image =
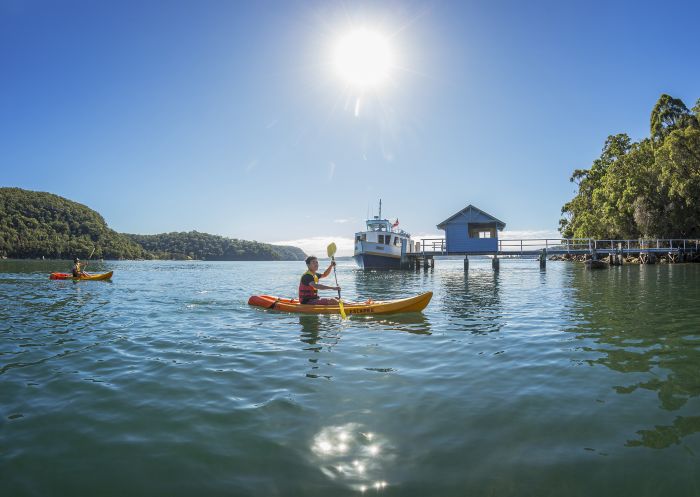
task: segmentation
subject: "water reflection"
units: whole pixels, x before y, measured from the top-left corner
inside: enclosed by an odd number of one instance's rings
[[[371,489],[378,490],[384,489],[388,484],[383,478],[384,465],[394,459],[393,448],[386,438],[377,433],[366,430],[358,423],[348,423],[343,425],[324,427],[314,436],[311,445],[311,451],[316,459],[320,469],[329,479],[341,482],[358,491],[363,492]]]
[[[628,374],[632,382],[613,387],[618,394],[628,396],[639,390],[655,391],[658,407],[663,410],[673,412],[681,410],[692,400],[700,396],[700,350],[698,346],[700,333],[696,326],[700,316],[697,304],[700,294],[697,284],[697,268],[691,265],[638,267],[630,266],[604,271],[575,271],[572,282],[577,292],[573,310],[581,319],[570,331],[588,343],[583,350],[596,358],[586,359],[587,363],[594,366],[601,365],[620,373]],[[680,439],[700,431],[700,418],[678,416],[671,425],[636,431],[640,438],[628,441],[627,445],[660,448],[679,443]]]
[[[502,308],[500,294],[500,272],[489,270],[474,270],[466,271],[457,269],[443,274],[441,281],[444,294],[441,303],[444,314],[448,316],[451,321],[459,323],[460,327],[474,334],[484,334],[501,331],[503,324]]]
[[[663,449],[675,445],[680,444],[683,438],[696,433],[700,433],[700,416],[692,416],[686,417],[680,416],[676,417],[672,425],[656,426],[652,429],[636,431],[640,438],[633,440],[629,440],[625,445],[629,447],[643,446],[656,449]]]
[[[426,283],[425,279],[432,279],[432,273],[416,273],[409,271],[366,271],[357,269],[353,272],[356,298],[356,300],[361,301],[371,298],[375,300],[388,300],[408,297],[425,291]]]
[[[406,313],[404,314],[374,315],[363,315],[353,316],[352,320],[357,322],[357,325],[369,330],[397,331],[421,335],[432,335],[430,322],[428,318],[421,313]]]

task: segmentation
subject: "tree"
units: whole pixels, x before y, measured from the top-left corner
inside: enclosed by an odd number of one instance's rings
[[[695,115],[691,114],[681,99],[676,99],[666,94],[662,94],[652,111],[650,119],[650,130],[652,139],[656,143],[662,142],[667,135],[675,129],[681,129],[690,126],[698,127],[698,121]]]
[[[570,180],[578,185],[576,196],[562,207],[560,230],[563,236],[585,238],[690,237],[700,236],[700,150],[699,99],[691,114],[680,99],[676,99],[664,94],[659,99],[651,113],[650,137],[633,143],[626,134],[611,135],[606,141],[600,157],[594,161],[591,169],[575,169]]]

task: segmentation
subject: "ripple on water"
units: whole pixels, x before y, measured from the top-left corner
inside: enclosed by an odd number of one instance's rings
[[[590,273],[575,264],[549,263],[545,272],[533,261],[502,261],[499,273],[477,258],[465,275],[461,261],[437,261],[435,270],[415,272],[362,272],[341,260],[337,271],[347,299],[389,299],[431,290],[434,299],[424,313],[392,316],[299,316],[250,308],[246,303],[250,293],[290,295],[298,284],[299,263],[106,262],[94,270],[115,269],[114,282],[49,282],[45,276],[57,263],[0,262],[0,397],[3,401],[4,490],[9,494],[111,494],[306,495],[384,491],[401,495],[644,494],[650,488],[664,488],[671,495],[691,495],[700,483],[692,469],[698,449],[700,334],[700,268],[694,265],[619,268]]]

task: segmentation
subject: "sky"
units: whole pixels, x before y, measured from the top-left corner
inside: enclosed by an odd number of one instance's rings
[[[148,234],[191,230],[250,240],[290,243],[319,254],[328,242],[337,242],[340,256],[352,253],[352,238],[383,199],[383,217],[400,220],[400,227],[419,237],[441,236],[436,225],[470,203],[507,223],[505,237],[555,237],[562,205],[574,195],[576,186],[568,181],[574,168],[589,168],[609,135],[626,132],[635,140],[648,136],[649,114],[662,92],[681,99],[691,108],[700,96],[700,39],[697,35],[700,2],[542,1],[293,1],[145,0],[120,2],[0,0],[0,185],[54,193],[94,208],[118,232]],[[384,43],[369,52],[389,54],[381,83],[371,87],[348,80],[338,56],[339,41],[356,32],[374,32]]]

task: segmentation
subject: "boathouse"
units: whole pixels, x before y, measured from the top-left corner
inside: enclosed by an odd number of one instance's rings
[[[498,251],[498,231],[502,231],[505,227],[505,223],[470,204],[444,221],[437,225],[437,228],[445,231],[445,241],[447,253],[494,253]]]

